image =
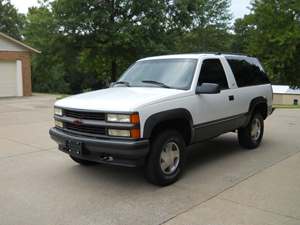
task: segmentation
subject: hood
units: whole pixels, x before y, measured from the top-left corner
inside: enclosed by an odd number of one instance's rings
[[[177,98],[184,95],[187,91],[175,89],[158,88],[146,87],[116,87],[80,94],[65,98],[56,102],[55,106],[64,108],[89,110],[119,112],[132,112],[138,109],[138,107],[163,101],[168,99]]]

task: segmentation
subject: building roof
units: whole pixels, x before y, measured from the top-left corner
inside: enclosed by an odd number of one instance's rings
[[[273,91],[273,93],[278,94],[287,94],[300,95],[300,89],[293,89],[289,87],[291,86],[283,85],[272,85]]]
[[[25,44],[5,34],[1,32],[0,33],[0,37],[2,37],[18,45],[19,45],[28,50],[35,53],[40,53],[42,52]]]

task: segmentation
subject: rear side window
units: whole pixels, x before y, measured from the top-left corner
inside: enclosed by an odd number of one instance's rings
[[[266,74],[260,67],[255,64],[245,60],[229,59],[227,60],[231,68],[238,86],[239,87],[244,87],[248,86],[265,84],[269,84],[270,82]]]
[[[204,60],[202,65],[200,74],[198,82],[198,85],[201,85],[203,83],[212,83],[219,84],[221,90],[222,89],[228,89],[228,84],[225,72],[221,63],[219,59],[207,59],[205,60]]]

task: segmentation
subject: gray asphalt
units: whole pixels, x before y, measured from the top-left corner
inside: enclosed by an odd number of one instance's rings
[[[93,167],[82,167],[71,161],[68,156],[58,151],[55,143],[49,138],[48,129],[53,125],[52,116],[55,96],[39,95],[25,98],[0,99],[0,225],[89,225],[96,224],[145,225],[168,224],[227,225],[247,224],[251,225],[278,224],[300,224],[300,110],[278,110],[266,121],[264,141],[259,149],[252,151],[243,150],[237,143],[236,134],[227,134],[205,143],[191,147],[184,176],[175,184],[161,189],[144,181],[142,169],[132,169],[100,165]]]

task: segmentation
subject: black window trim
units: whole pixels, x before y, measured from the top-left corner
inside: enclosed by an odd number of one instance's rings
[[[222,92],[223,91],[229,90],[232,88],[229,85],[230,82],[228,81],[228,77],[221,59],[217,57],[211,57],[207,58],[203,58],[202,62],[201,62],[199,74],[197,82],[197,86],[201,75],[202,65],[203,67],[203,65],[206,60],[218,60],[220,63],[224,72],[227,84],[227,88],[223,88],[219,90]]]
[[[241,57],[233,57],[229,56],[231,57],[225,57],[226,60],[230,69],[235,80],[236,86],[238,88],[244,88],[256,86],[269,85],[271,85],[271,82],[267,76],[267,78],[269,81],[269,83],[254,84],[250,84],[243,86],[239,86],[239,85],[236,78],[235,74],[231,66],[229,61],[232,60],[240,61],[244,60],[249,63],[251,62],[247,61],[247,58],[245,57],[239,58]],[[258,67],[263,71],[265,72],[261,66],[262,65],[255,65]]]

